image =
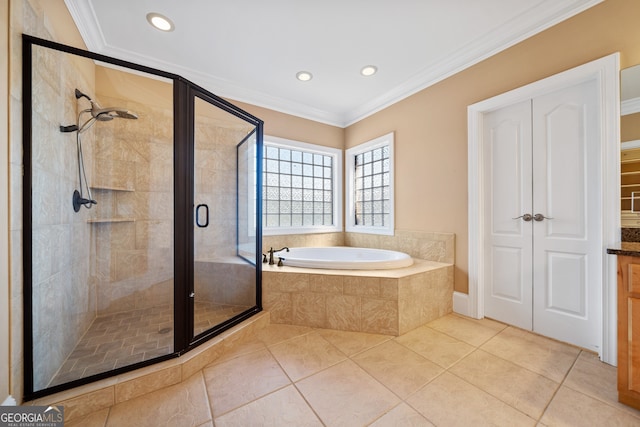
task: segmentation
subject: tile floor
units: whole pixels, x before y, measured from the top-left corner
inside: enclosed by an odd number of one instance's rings
[[[69,422],[66,427],[119,426],[331,426],[483,426],[640,426],[640,412],[616,402],[616,368],[600,362],[594,354],[489,320],[478,321],[453,315],[448,315],[399,337],[271,324],[256,336],[239,344],[215,362],[181,383]]]
[[[149,308],[126,311],[97,317],[61,367],[49,386],[61,384],[168,354],[173,351],[173,310],[171,304]],[[194,331],[196,335],[248,309],[250,307],[223,305],[197,300],[194,306]]]

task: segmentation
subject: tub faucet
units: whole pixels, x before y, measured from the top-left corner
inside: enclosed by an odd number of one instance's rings
[[[274,265],[275,264],[273,255],[284,250],[286,250],[286,252],[290,252],[288,247],[284,247],[280,249],[276,250],[275,250],[271,247],[269,251],[268,250],[269,256],[268,264],[270,265]],[[266,254],[263,254],[263,263],[267,263],[267,259]],[[282,265],[281,261],[277,264],[282,267]]]

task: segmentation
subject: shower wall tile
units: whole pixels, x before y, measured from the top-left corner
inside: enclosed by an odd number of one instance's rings
[[[139,220],[135,222],[135,248],[139,249],[158,248],[167,248],[169,249],[173,247],[173,223],[166,220],[155,220],[141,221]]]
[[[135,189],[136,176],[135,175],[135,162],[119,160],[95,159],[93,171],[93,178],[91,185],[96,187],[122,189],[131,190]]]
[[[10,182],[10,190],[9,197],[11,201],[10,206],[9,229],[12,230],[21,230],[23,227],[23,217],[22,200],[23,196],[22,177],[23,169],[21,164],[9,164]]]

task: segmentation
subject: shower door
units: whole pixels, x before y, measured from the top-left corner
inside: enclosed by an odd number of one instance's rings
[[[257,164],[256,157],[258,128],[235,112],[221,108],[219,100],[197,90],[192,90],[194,114],[193,128],[194,188],[193,290],[189,293],[192,300],[193,336],[195,341],[217,329],[224,329],[230,325],[230,321],[248,311],[257,304],[256,269],[262,265],[256,263],[256,250],[259,236],[256,223],[257,211],[249,211],[255,203],[257,185],[255,181]]]
[[[24,35],[23,80],[24,197],[23,202],[24,246],[24,398],[29,400],[181,355],[186,351],[260,311],[260,215],[259,170],[263,122],[179,76]]]

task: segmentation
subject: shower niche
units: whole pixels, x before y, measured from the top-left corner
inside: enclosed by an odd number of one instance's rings
[[[178,356],[260,311],[261,191],[262,121],[180,76],[24,35],[23,40],[24,226],[24,307],[25,401]]]

